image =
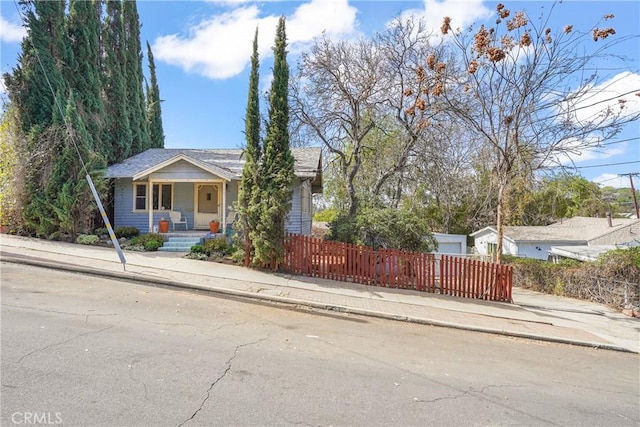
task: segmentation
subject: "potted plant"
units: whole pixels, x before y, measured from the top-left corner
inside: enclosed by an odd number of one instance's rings
[[[167,219],[163,218],[162,217],[159,221],[158,226],[159,224],[159,232],[162,233],[168,233],[169,226],[169,222]]]
[[[220,224],[219,221],[215,220],[213,220],[209,222],[210,230],[213,233],[218,233]]]

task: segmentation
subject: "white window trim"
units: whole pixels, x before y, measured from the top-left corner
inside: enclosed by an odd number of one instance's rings
[[[148,183],[139,183],[134,182],[133,185],[133,203],[132,208],[133,206],[133,212],[147,212],[148,197],[149,195],[148,187]],[[137,190],[138,186],[144,186],[145,188],[145,194],[144,198],[145,202],[144,204],[145,208],[143,209],[138,209],[136,208],[137,204],[136,202],[138,197],[137,194]]]
[[[149,191],[149,183],[133,182],[133,212],[140,213],[144,212],[148,212],[147,207],[149,203],[149,197],[153,198],[152,191]],[[171,209],[161,209],[159,208],[152,211],[156,212],[160,212],[172,210],[175,205],[174,201],[175,199],[174,183],[166,183],[156,182],[152,185],[159,187],[159,207],[161,206],[162,186],[171,186]],[[136,209],[137,190],[137,186],[145,186],[145,209]]]

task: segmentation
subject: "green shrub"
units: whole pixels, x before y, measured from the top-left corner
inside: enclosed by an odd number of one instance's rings
[[[47,239],[53,241],[69,242],[70,243],[74,241],[73,237],[68,233],[61,231],[56,231],[51,234],[47,236]]]
[[[316,222],[330,222],[334,220],[338,216],[338,212],[336,209],[330,208],[329,209],[325,209],[317,212],[313,215],[313,221]]]
[[[221,254],[222,255],[226,255],[229,249],[229,246],[227,242],[226,238],[216,238],[207,240],[204,244],[204,251],[207,255],[211,255],[213,253]]]
[[[200,253],[204,254],[205,252],[204,246],[200,244],[196,244],[196,245],[191,246],[190,251],[192,253]]]
[[[156,251],[161,247],[163,246],[163,242],[151,241],[149,241],[144,244],[145,251]]]
[[[203,253],[197,252],[190,252],[186,257],[190,259],[201,260],[207,260],[207,255]]]
[[[109,235],[108,229],[105,227],[101,227],[103,228],[96,228],[93,233],[94,235],[98,236]]]
[[[244,264],[244,258],[245,256],[244,249],[240,247],[234,247],[234,251],[230,254],[231,258],[232,261],[237,264],[242,265]]]
[[[349,218],[346,212],[338,215],[328,224],[329,228],[329,232],[326,238],[330,240],[338,241],[346,243],[357,243],[358,239],[358,235],[356,227],[356,222],[354,218]]]
[[[117,238],[127,238],[127,239],[132,237],[139,236],[140,234],[140,230],[135,227],[126,226],[122,227],[119,227],[114,230],[114,232]],[[149,233],[152,234],[154,233]]]
[[[350,218],[345,214],[338,215],[329,225],[330,231],[327,239],[350,243],[354,243],[372,247],[376,250],[380,248],[391,248],[415,251],[431,251],[437,249],[437,243],[429,229],[427,220],[410,211],[398,209],[372,207],[374,208],[365,208],[357,214],[355,218]]]
[[[164,244],[165,239],[161,234],[157,233],[149,233],[142,235],[138,236],[135,242],[135,244],[143,246],[146,251],[155,251]]]
[[[80,234],[76,239],[76,243],[86,245],[92,245],[97,243],[101,240],[100,239],[97,235]]]
[[[640,253],[640,247],[609,251],[602,255],[594,262],[581,262],[573,260],[564,260],[557,264],[539,260],[509,259],[514,271],[514,285],[541,292],[586,300],[608,305],[617,309],[632,307],[640,307]]]

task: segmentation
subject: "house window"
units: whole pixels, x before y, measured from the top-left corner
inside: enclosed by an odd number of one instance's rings
[[[153,210],[172,210],[172,206],[173,184],[153,184],[152,201],[152,206]],[[134,184],[134,211],[147,211],[147,184]]]
[[[490,255],[495,255],[497,252],[497,243],[487,243],[487,254]]]
[[[309,187],[307,183],[304,183],[301,188],[302,206],[302,213],[307,214],[311,213],[311,193]]]
[[[134,184],[134,210],[146,210],[146,196],[147,184]]]
[[[172,210],[172,184],[153,184],[153,210]]]

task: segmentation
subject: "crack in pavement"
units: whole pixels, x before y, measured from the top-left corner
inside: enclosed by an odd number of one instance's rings
[[[38,311],[50,313],[78,316],[117,316],[119,313],[93,313],[89,314],[85,313],[76,313],[52,310],[35,307],[24,306],[20,305],[7,304],[3,303],[2,306],[5,307],[17,308]]]
[[[172,322],[157,322],[137,317],[132,317],[132,319],[147,323],[164,326],[183,326],[196,327],[196,325],[190,323]]]
[[[90,331],[76,335],[60,342],[50,344],[46,346],[39,349],[36,349],[24,355],[18,359],[15,363],[18,364],[22,362],[26,358],[36,353],[44,351],[52,347],[64,344],[81,337],[102,332],[112,328],[116,325],[110,325],[106,327],[95,331]]]
[[[315,425],[304,422],[298,421],[292,421],[286,418],[283,418],[287,423],[295,425],[301,425],[311,427],[315,427]]]
[[[144,399],[147,401],[151,402],[148,397],[148,389],[146,383],[133,376],[133,371],[135,362],[131,362],[131,364],[127,366],[129,367],[128,372],[130,379],[134,382],[142,385],[144,389]]]
[[[467,390],[462,392],[455,395],[439,397],[434,399],[426,400],[418,399],[414,399],[413,403],[432,403],[443,400],[455,400],[466,396],[470,394],[474,394],[478,393],[482,394],[486,390],[492,388],[524,388],[524,386],[516,385],[489,385],[484,387],[479,390],[474,390],[472,386],[469,390]]]
[[[268,334],[267,336],[249,343],[240,344],[235,347],[233,355],[229,359],[226,363],[227,366],[220,376],[214,380],[207,390],[206,395],[202,402],[193,414],[188,418],[184,421],[177,425],[181,427],[190,421],[194,419],[197,414],[201,411],[208,400],[210,398],[210,394],[213,388],[228,374],[231,369],[233,360],[236,358],[240,349],[247,346],[258,344],[263,341],[269,339],[271,334]]]

